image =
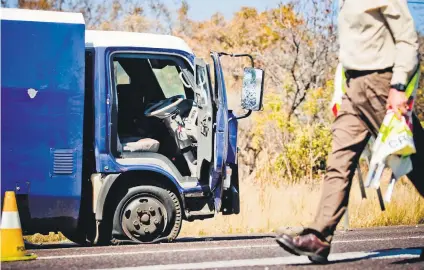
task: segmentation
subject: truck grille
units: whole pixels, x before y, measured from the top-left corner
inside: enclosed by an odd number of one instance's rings
[[[71,149],[55,149],[57,150],[53,150],[53,175],[69,175],[74,173],[74,151]]]

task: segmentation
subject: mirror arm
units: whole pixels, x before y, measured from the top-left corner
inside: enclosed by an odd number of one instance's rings
[[[228,119],[228,123],[229,122],[235,119],[238,120],[246,118],[250,116],[252,112],[252,110],[248,110],[247,113],[241,116],[236,116]]]
[[[222,55],[233,57],[249,57],[251,61],[252,68],[255,68],[254,63],[254,59],[252,55],[248,54],[238,54],[222,52],[220,52],[219,51],[218,56],[224,56]],[[248,110],[244,115],[240,116],[236,116],[228,119],[228,123],[229,122],[235,119],[238,120],[243,119],[248,117],[252,114],[252,110]]]
[[[218,56],[224,55],[232,57],[249,57],[251,61],[252,68],[254,68],[254,60],[252,56],[253,55],[247,54],[239,54],[229,53],[222,52],[218,53],[220,55]]]

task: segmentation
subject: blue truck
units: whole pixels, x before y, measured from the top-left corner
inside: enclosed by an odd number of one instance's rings
[[[232,54],[210,51],[210,65],[203,59],[198,58],[183,40],[175,36],[144,33],[87,30],[82,13],[26,10],[1,8],[1,191],[3,199],[5,191],[16,191],[23,234],[61,232],[75,243],[92,245],[130,243],[150,243],[174,240],[179,234],[183,220],[189,221],[212,218],[219,212],[225,215],[238,214],[240,209],[237,151],[237,138],[238,120],[262,109],[264,70],[255,68],[253,58],[248,54]],[[239,117],[229,110],[223,71],[220,61],[221,57],[248,57],[250,65],[244,68],[241,107],[247,112]]]

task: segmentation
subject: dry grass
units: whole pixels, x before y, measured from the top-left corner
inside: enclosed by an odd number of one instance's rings
[[[226,216],[220,215],[213,219],[203,221],[187,222],[183,225],[181,236],[198,236],[271,232],[281,226],[297,226],[306,225],[313,219],[320,196],[320,184],[303,184],[277,187],[270,185],[261,186],[248,180],[241,183],[241,211],[240,215]],[[391,202],[386,205],[386,211],[382,212],[379,205],[376,191],[372,189],[366,189],[367,199],[361,198],[358,182],[355,178],[352,188],[349,203],[349,224],[351,228],[398,225],[412,225],[424,223],[424,201],[409,181],[401,180],[396,184]],[[382,188],[383,196],[386,189],[387,181],[382,181]],[[339,227],[344,223],[340,222]]]
[[[422,198],[411,183],[407,179],[402,179],[396,183],[391,202],[386,204],[386,211],[381,212],[376,191],[372,189],[367,189],[367,199],[361,199],[359,189],[357,182],[354,188],[354,193],[350,201],[349,216],[350,222],[352,227],[369,227],[380,226],[403,225],[409,225],[424,224],[424,198]],[[382,191],[384,195],[388,181],[384,181],[382,184]]]
[[[24,239],[29,242],[34,243],[40,244],[43,243],[51,243],[67,241],[69,240],[61,233],[56,233],[50,232],[49,235],[43,235],[38,233],[33,235],[28,236],[24,236]]]
[[[241,187],[241,211],[240,215],[225,216],[219,215],[212,219],[202,221],[184,222],[180,237],[187,236],[212,236],[234,234],[265,233],[271,232],[281,226],[295,226],[306,225],[313,219],[320,196],[320,184],[309,184],[287,185],[262,184],[254,182],[252,178],[242,178]],[[358,182],[355,178],[352,187],[349,204],[349,224],[351,228],[398,225],[412,225],[424,223],[424,199],[420,197],[410,182],[406,180],[399,181],[395,187],[391,202],[386,205],[386,211],[381,212],[375,189],[366,189],[367,199],[361,198]],[[37,234],[24,238],[30,242],[36,243],[57,242],[67,239],[61,234],[50,233],[48,236]],[[382,183],[382,190],[384,194],[388,179],[387,174]]]

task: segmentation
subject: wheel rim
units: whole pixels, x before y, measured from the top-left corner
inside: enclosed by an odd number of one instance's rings
[[[167,222],[167,214],[165,206],[158,199],[144,195],[128,200],[128,202],[121,213],[121,225],[124,232],[130,239],[141,242],[150,241],[161,235],[165,230]]]

